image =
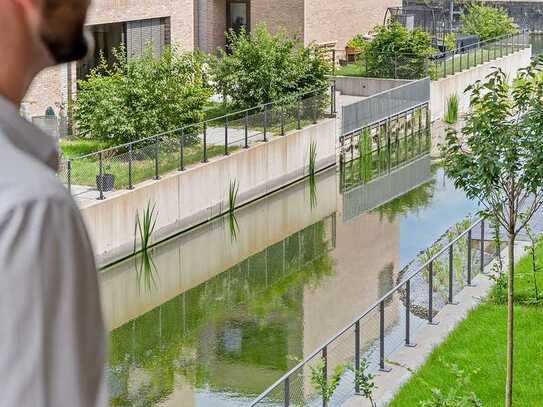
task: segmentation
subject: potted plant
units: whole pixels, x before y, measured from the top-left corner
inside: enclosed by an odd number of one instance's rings
[[[365,43],[364,37],[360,33],[347,42],[345,49],[346,57],[347,62],[354,62],[357,56],[361,53]]]
[[[105,192],[114,190],[115,177],[111,170],[111,160],[115,155],[115,150],[111,149],[102,152],[102,162],[103,172],[96,175],[96,183],[97,189]]]

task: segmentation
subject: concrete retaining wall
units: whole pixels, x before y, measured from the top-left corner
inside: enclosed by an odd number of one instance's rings
[[[459,112],[462,113],[468,112],[470,95],[464,92],[467,87],[478,80],[482,80],[496,68],[501,68],[509,77],[514,77],[518,70],[529,65],[531,61],[531,49],[530,47],[504,57],[486,63],[436,81],[432,81],[430,91],[431,95],[430,104],[432,115],[432,121],[443,118],[448,98],[453,94],[457,94],[459,98]]]
[[[395,88],[410,82],[413,80],[393,79],[365,78],[361,77],[337,76],[332,78],[336,83],[336,90],[342,94],[346,95],[367,97]]]
[[[131,252],[133,245],[136,213],[144,209],[147,203],[156,204],[158,212],[155,240],[161,239],[167,236],[211,219],[225,212],[228,208],[228,199],[230,183],[236,180],[239,184],[237,206],[248,202],[278,189],[285,185],[303,177],[307,173],[310,143],[315,140],[317,148],[317,170],[335,164],[336,148],[335,119],[325,119],[316,124],[257,145],[247,150],[242,150],[208,163],[199,165],[182,172],[174,172],[165,176],[159,180],[150,180],[137,185],[134,190],[118,192],[105,200],[81,204],[81,211],[84,218],[100,264],[104,264]]]

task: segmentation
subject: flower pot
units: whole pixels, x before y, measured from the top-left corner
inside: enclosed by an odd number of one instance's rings
[[[361,50],[359,48],[347,47],[345,49],[346,58],[347,62],[355,62],[356,60],[356,56],[360,54],[361,52]]]
[[[114,186],[115,176],[112,174],[106,173],[101,175],[100,174],[96,175],[96,185],[98,190],[101,190],[105,192],[114,190]]]

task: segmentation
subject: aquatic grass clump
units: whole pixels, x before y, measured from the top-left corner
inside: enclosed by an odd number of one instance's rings
[[[231,235],[232,240],[237,240],[237,235],[239,231],[239,225],[236,218],[235,213],[236,205],[239,189],[239,183],[236,179],[230,182],[229,188],[228,205],[229,205],[228,212],[228,217],[229,227]]]
[[[135,257],[135,265],[139,288],[143,285],[149,292],[156,284],[155,276],[157,268],[150,252],[151,242],[152,236],[156,227],[158,212],[156,208],[156,203],[152,205],[149,201],[141,216],[139,210],[136,214],[134,237],[134,247],[133,251],[135,255],[140,254]],[[139,237],[140,246],[138,251],[138,239]]]
[[[458,95],[456,94],[452,94],[447,100],[447,104],[446,111],[444,117],[444,121],[448,124],[454,124],[458,122],[459,104]]]
[[[313,209],[317,204],[317,200],[316,181],[315,177],[316,171],[317,147],[316,141],[311,141],[309,149],[309,163],[308,167],[309,175],[309,181],[310,203],[310,207]]]
[[[359,163],[358,167],[359,171],[359,179],[364,182],[370,181],[371,175],[371,167],[372,163],[371,140],[370,133],[368,128],[366,128],[359,137],[358,144],[359,158],[358,156]]]

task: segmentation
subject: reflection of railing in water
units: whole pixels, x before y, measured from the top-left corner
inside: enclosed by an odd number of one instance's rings
[[[434,305],[434,299],[441,295],[435,276],[434,264],[445,261],[448,265],[448,294],[447,302],[452,304],[455,298],[455,285],[464,284],[470,285],[477,274],[482,273],[489,259],[497,255],[495,249],[489,254],[485,252],[486,248],[484,234],[486,225],[484,220],[478,220],[462,233],[448,243],[413,272],[403,277],[397,285],[330,339],[285,374],[250,404],[252,406],[326,405],[314,390],[308,389],[306,383],[310,381],[310,366],[317,367],[319,362],[323,363],[323,377],[328,377],[339,366],[351,365],[355,370],[360,366],[361,358],[367,356],[368,344],[363,344],[360,338],[366,338],[368,327],[371,332],[373,322],[378,321],[379,332],[378,337],[373,346],[378,355],[375,367],[384,372],[388,371],[384,359],[402,344],[394,344],[388,339],[386,325],[387,315],[386,306],[390,298],[400,297],[405,315],[403,319],[404,328],[402,342],[407,346],[412,345],[413,321],[420,320],[417,316],[420,309],[413,310],[414,305],[421,304],[421,298],[415,298],[419,293],[426,296],[425,315],[428,324],[434,324],[434,318],[439,310]],[[341,388],[344,394],[335,394],[330,405],[338,404],[359,391],[354,381],[354,374],[349,369],[341,376]],[[455,247],[464,243],[467,247],[466,275],[458,276],[454,269],[458,252]],[[418,286],[416,278],[425,274],[424,286]],[[479,229],[481,238],[477,242],[474,236]],[[465,277],[465,282],[457,279]]]
[[[276,377],[292,363],[289,358],[294,349],[302,349],[303,322],[298,319],[303,302],[303,287],[308,284],[315,284],[333,273],[331,260],[328,253],[335,243],[335,214],[302,230],[252,256],[202,284],[180,295],[113,331],[110,340],[110,360],[109,367],[111,402],[123,405],[137,401],[143,404],[159,402],[175,389],[174,374],[181,374],[192,388],[205,384],[212,388],[220,390],[226,386],[220,380],[228,381],[216,370],[223,372],[236,366],[254,366],[267,377]],[[217,348],[208,345],[215,340],[217,347],[227,342],[229,333],[233,331],[252,342],[235,350],[222,349],[220,355]],[[241,396],[253,396],[263,388],[251,384],[251,374],[234,374],[229,376],[243,378],[243,383],[235,383]],[[150,378],[135,386],[130,377],[137,372],[138,376]],[[222,363],[221,369],[209,368]],[[246,336],[242,335],[245,330],[250,331]],[[271,346],[275,352],[268,352]]]
[[[346,222],[397,198],[418,187],[432,180],[431,161],[430,156],[427,154],[419,158],[391,171],[388,175],[378,177],[368,182],[352,188],[344,192],[343,207],[343,220]]]
[[[388,174],[394,169],[428,153],[431,149],[429,104],[427,103],[403,112],[367,126],[361,129],[340,138],[340,160],[341,190],[344,191],[382,175]]]

